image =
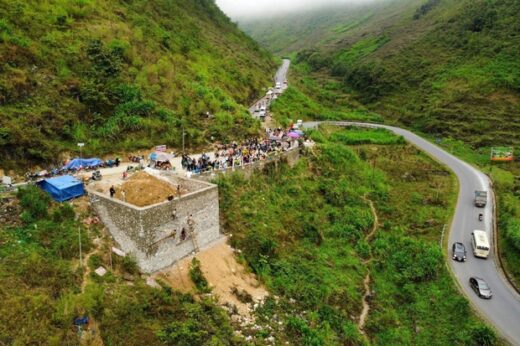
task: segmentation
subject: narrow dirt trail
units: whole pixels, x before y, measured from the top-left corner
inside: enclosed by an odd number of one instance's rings
[[[358,324],[358,328],[361,333],[367,338],[364,328],[368,314],[370,310],[370,306],[368,300],[371,294],[370,285],[370,270],[368,267],[373,258],[371,248],[369,251],[369,258],[363,262],[367,267],[367,272],[366,276],[364,280],[364,286],[365,292],[362,303],[363,305],[362,311],[359,318]],[[379,226],[379,221],[378,216],[376,210],[372,201],[365,196],[362,198],[369,204],[374,220],[373,226],[371,230],[365,237],[365,240],[368,244],[372,239]]]
[[[91,272],[91,269],[88,263],[91,256],[96,254],[99,252],[101,245],[101,241],[102,240],[98,239],[93,242],[94,243],[94,247],[89,253],[85,255],[82,261],[82,265],[84,269],[82,280],[81,288],[81,292],[84,293],[85,288],[88,282],[89,276]]]

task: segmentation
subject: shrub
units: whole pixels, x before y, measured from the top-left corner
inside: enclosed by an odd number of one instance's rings
[[[95,270],[96,269],[103,264],[102,258],[98,255],[91,255],[88,261],[88,265],[91,269]]]
[[[471,344],[477,346],[491,346],[496,344],[497,338],[494,331],[486,325],[483,324],[479,324],[472,327],[471,332]]]
[[[200,265],[200,262],[195,256],[192,260],[189,271],[190,277],[197,289],[200,293],[210,293],[211,289],[207,280],[202,272]]]
[[[131,255],[127,255],[123,257],[122,263],[122,267],[124,271],[130,274],[135,274],[139,273],[139,268],[135,256]]]
[[[49,196],[44,192],[38,188],[34,186],[27,186],[18,190],[17,197],[19,198],[21,206],[24,208],[24,212],[22,217],[25,223],[30,223],[40,219],[46,218],[48,215],[48,208],[50,204],[51,200]]]
[[[61,222],[69,220],[74,220],[75,216],[75,212],[73,208],[70,204],[66,203],[60,205],[57,209],[55,209],[52,215],[52,218],[54,222]]]
[[[507,224],[506,233],[506,235],[509,240],[518,251],[520,251],[520,219],[515,218],[511,218]]]

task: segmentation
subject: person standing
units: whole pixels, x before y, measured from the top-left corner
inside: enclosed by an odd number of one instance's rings
[[[110,191],[110,197],[113,198],[116,192],[116,191],[113,185],[110,187],[109,193]]]

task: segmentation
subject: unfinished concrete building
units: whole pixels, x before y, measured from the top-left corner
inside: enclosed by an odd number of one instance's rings
[[[141,270],[147,273],[154,272],[169,266],[202,247],[208,246],[220,238],[218,189],[216,185],[201,181],[182,178],[170,172],[153,172],[156,178],[167,182],[178,189],[182,187],[183,192],[175,196],[171,196],[156,204],[141,207],[119,199],[115,196],[111,198],[106,185],[103,190],[94,184],[87,188],[91,203],[121,249],[127,253],[134,255]]]

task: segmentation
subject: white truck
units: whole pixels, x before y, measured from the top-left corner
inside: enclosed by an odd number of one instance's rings
[[[476,207],[482,208],[486,206],[487,202],[487,191],[477,191],[479,190],[475,191],[475,198],[474,203]]]

